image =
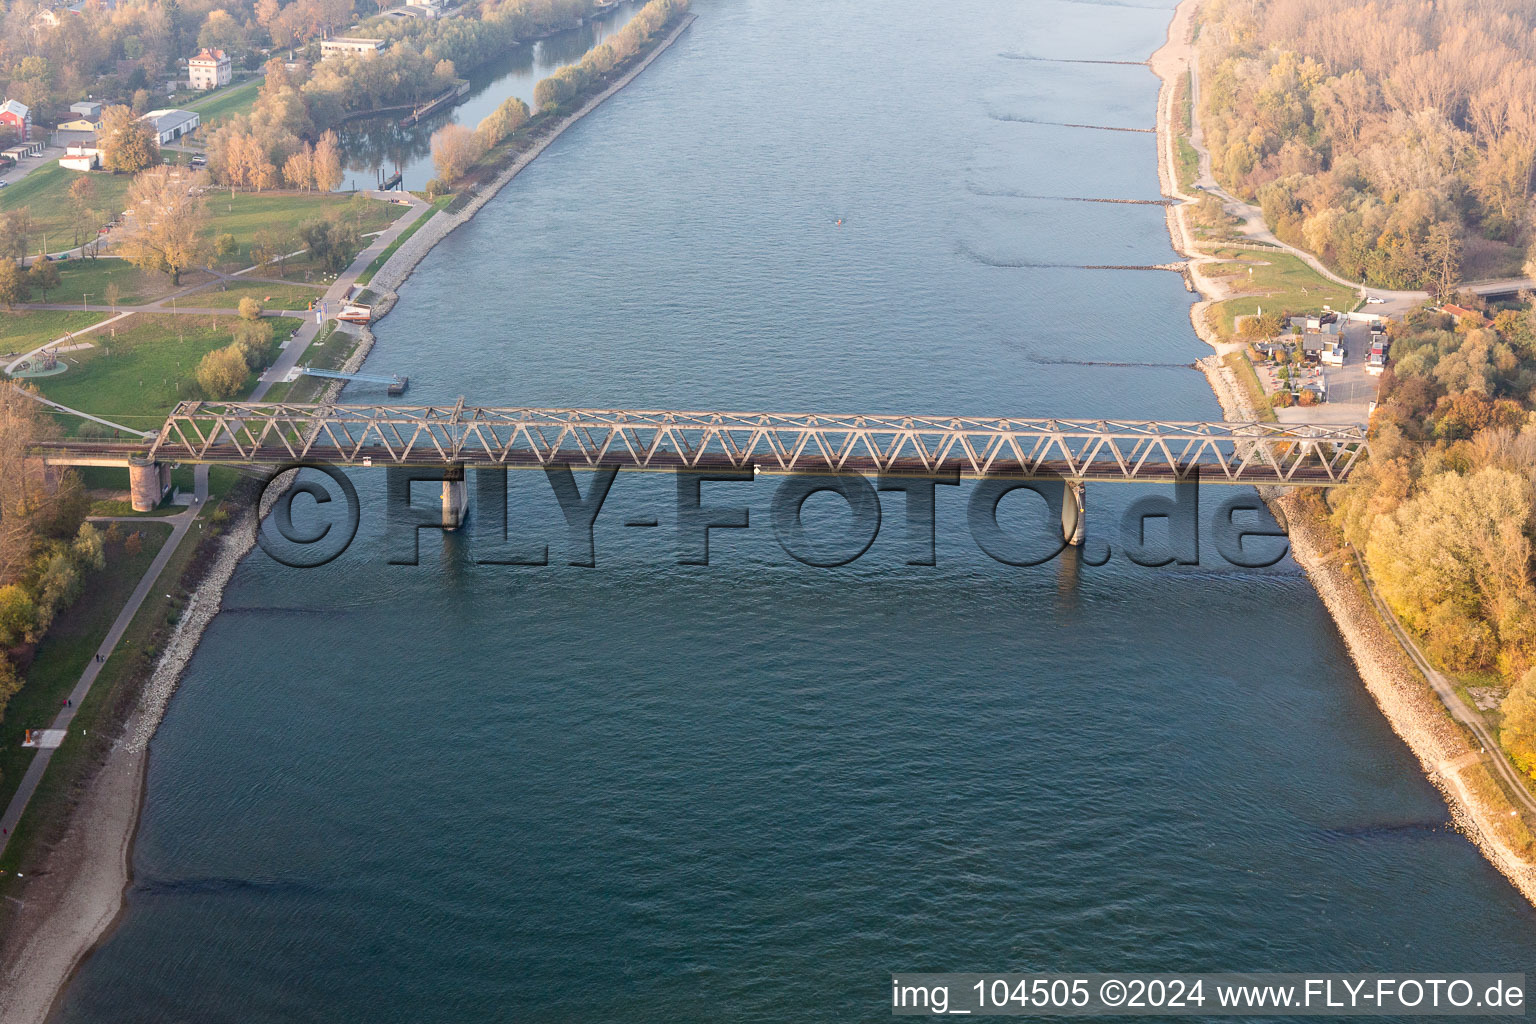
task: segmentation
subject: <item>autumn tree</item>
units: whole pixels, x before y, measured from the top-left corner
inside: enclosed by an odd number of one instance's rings
[[[7,258],[20,261],[29,254],[30,237],[34,229],[30,209],[26,206],[19,206],[5,214],[0,221],[0,258]]]
[[[1529,635],[1536,620],[1536,593],[1530,577],[1531,543],[1526,533],[1533,504],[1531,479],[1505,469],[1487,467],[1467,476],[1448,471],[1433,478],[1423,492],[1408,500],[1392,514],[1380,518],[1366,548],[1366,559],[1388,605],[1410,625],[1428,637],[1430,650],[1438,660],[1455,670],[1486,668],[1496,663],[1505,644],[1527,645],[1535,638]]]
[[[12,309],[17,302],[25,301],[29,287],[24,274],[18,264],[9,259],[0,259],[0,302],[4,303],[8,309]]]
[[[484,152],[474,131],[461,124],[448,124],[431,136],[431,149],[438,176],[449,183],[456,183],[463,177],[469,168]]]
[[[334,131],[327,131],[320,138],[314,149],[312,159],[312,175],[314,186],[318,190],[328,192],[333,191],[340,187],[344,178],[339,142]]]
[[[253,297],[247,296],[241,298],[237,305],[239,315],[243,320],[254,321],[261,319],[263,311],[261,303]]]
[[[314,160],[312,150],[305,148],[296,151],[288,157],[283,166],[283,178],[290,188],[309,190],[314,187]]]
[[[173,283],[179,283],[180,273],[204,258],[206,248],[205,232],[209,222],[206,204],[196,192],[203,178],[174,167],[155,167],[136,176],[128,192],[128,207],[134,214],[121,242],[121,253],[125,259],[142,269],[169,272]]]
[[[136,118],[132,110],[126,106],[116,105],[103,110],[101,126],[97,135],[103,169],[117,173],[136,173],[159,162],[158,139],[148,124]]]
[[[28,455],[35,443],[57,438],[60,429],[50,418],[46,408],[24,393],[25,383],[0,388],[0,585],[25,581],[32,573],[34,559],[49,539],[72,536],[84,519],[89,503],[74,472],[59,474]]]
[[[1439,222],[1430,230],[1423,250],[1427,276],[1437,300],[1442,303],[1451,300],[1460,284],[1460,271],[1463,248],[1456,225],[1446,222]]]
[[[273,345],[274,333],[269,322],[258,320],[238,320],[233,331],[235,348],[239,351],[249,369],[253,371],[258,370],[269,363],[275,354]]]
[[[1511,688],[1501,706],[1500,743],[1509,754],[1517,767],[1527,774],[1536,777],[1536,668],[1532,668]]]
[[[518,97],[509,97],[477,125],[476,132],[483,150],[494,147],[520,128],[528,121],[530,115],[527,105]]]

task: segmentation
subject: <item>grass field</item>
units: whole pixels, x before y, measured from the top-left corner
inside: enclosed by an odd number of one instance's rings
[[[54,163],[35,169],[18,182],[0,191],[0,213],[25,206],[32,216],[34,237],[28,240],[29,251],[35,253],[43,247],[45,237],[49,251],[58,252],[72,247],[75,242],[72,211],[68,190],[76,179],[89,175],[95,182],[96,196],[92,203],[94,208],[104,213],[108,219],[123,209],[131,176],[73,171]],[[94,238],[96,229],[102,222],[89,225],[90,237]]]
[[[117,305],[133,305],[150,301],[173,290],[170,275],[141,270],[124,260],[113,258],[91,259],[65,260],[56,264],[61,280],[60,288],[49,292],[49,302],[79,302],[87,293],[91,304],[108,305],[107,286],[115,283],[119,290]],[[183,278],[183,283],[191,283],[196,277],[187,273]],[[35,294],[32,301],[41,301]]]
[[[96,337],[93,350],[69,354],[70,370],[60,375],[36,379],[43,395],[64,405],[110,419],[132,428],[147,430],[158,428],[177,401],[201,397],[195,378],[196,367],[205,354],[230,343],[234,316],[136,314],[116,325],[116,338]],[[300,321],[290,318],[268,319],[279,339],[297,327]]]
[[[170,533],[169,525],[149,523],[121,528],[124,540],[135,531],[142,531],[142,548],[136,555],[125,552],[122,541],[107,546],[107,567],[87,577],[79,599],[56,618],[39,648],[21,689],[11,698],[0,726],[0,806],[8,803],[35,752],[21,747],[24,731],[47,726],[82,673],[153,558]]]
[[[248,113],[256,101],[263,78],[257,78],[248,82],[223,88],[186,104],[184,108],[198,112],[203,126],[200,133],[205,135],[207,126],[217,119],[228,119],[238,115]]]
[[[1253,268],[1250,282],[1238,282],[1249,293],[1215,304],[1220,331],[1229,335],[1235,331],[1235,318],[1256,313],[1261,308],[1273,312],[1297,314],[1320,311],[1324,305],[1339,311],[1353,310],[1359,302],[1358,294],[1323,277],[1298,258],[1280,251],[1262,253],[1242,250],[1218,249],[1213,255],[1234,262],[1245,277],[1249,267]]]
[[[26,311],[6,312],[0,311],[0,354],[26,352],[62,336],[67,332],[78,331],[107,319],[110,314],[94,312],[64,311]]]
[[[213,192],[208,198],[212,237],[231,233],[240,247],[240,254],[230,262],[229,269],[242,269],[255,261],[250,258],[250,247],[257,232],[264,229],[279,229],[295,234],[300,223],[349,210],[352,196],[320,193],[310,195],[237,193],[233,194]],[[360,233],[382,230],[394,222],[406,208],[378,200],[364,199],[360,208],[363,212],[359,229]],[[288,261],[288,276],[302,276],[307,264],[301,259]],[[295,243],[294,249],[302,248],[302,243]]]
[[[296,283],[276,284],[265,282],[246,282],[237,279],[225,283],[223,290],[217,285],[181,298],[177,301],[187,305],[215,308],[235,308],[242,297],[254,297],[266,309],[305,310],[312,301],[323,297],[325,289],[320,286],[308,286]]]
[[[1270,402],[1247,355],[1240,351],[1227,353],[1223,358],[1223,362],[1231,369],[1239,384],[1246,391],[1252,407],[1260,412],[1260,418],[1267,421],[1275,421],[1276,417]]]

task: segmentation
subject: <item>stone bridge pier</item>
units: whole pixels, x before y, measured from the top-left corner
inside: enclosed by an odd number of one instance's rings
[[[1069,546],[1080,546],[1084,543],[1085,531],[1085,484],[1081,482],[1067,482],[1064,486],[1062,506],[1062,536]]]
[[[443,478],[441,502],[441,524],[444,530],[456,530],[463,525],[467,516],[468,502],[464,463],[454,463],[445,469]]]
[[[170,489],[171,469],[169,464],[156,462],[145,456],[131,456],[128,464],[131,504],[133,510],[143,512],[152,510],[158,506]]]

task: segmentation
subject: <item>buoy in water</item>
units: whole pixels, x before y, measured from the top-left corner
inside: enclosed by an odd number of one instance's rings
[[[836,226],[840,226],[844,223],[842,218],[838,218],[835,222]]]

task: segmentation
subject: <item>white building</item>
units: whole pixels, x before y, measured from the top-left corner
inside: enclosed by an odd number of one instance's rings
[[[191,88],[198,90],[211,90],[230,84],[232,77],[232,64],[230,58],[222,49],[204,49],[196,56],[188,60],[188,78]]]
[[[195,112],[179,109],[161,109],[151,111],[141,116],[138,120],[148,123],[158,136],[159,145],[169,144],[196,129],[200,124],[200,115]]]
[[[68,145],[66,149],[66,155],[58,160],[60,166],[73,170],[82,171],[92,171],[100,168],[100,150],[91,146],[83,145]]]
[[[380,52],[385,48],[384,40],[360,37],[341,36],[323,40],[320,42],[322,59],[340,55],[355,54],[371,56]]]

